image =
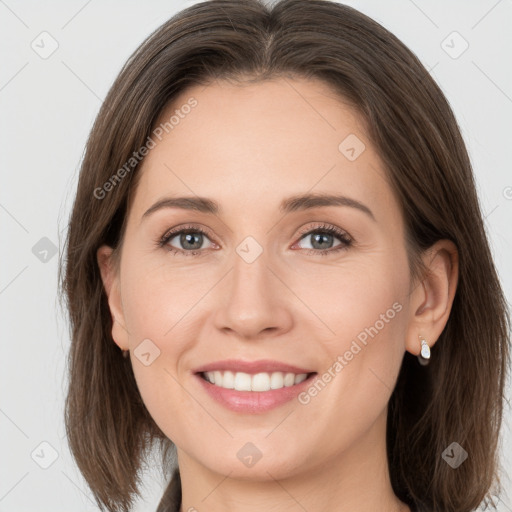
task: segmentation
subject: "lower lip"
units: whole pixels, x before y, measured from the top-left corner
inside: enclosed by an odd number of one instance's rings
[[[263,392],[247,391],[239,391],[232,389],[227,389],[214,385],[197,374],[195,376],[209,395],[218,402],[232,411],[244,413],[262,413],[273,409],[296,398],[298,394],[310,385],[317,373],[314,373],[301,383],[291,386]]]

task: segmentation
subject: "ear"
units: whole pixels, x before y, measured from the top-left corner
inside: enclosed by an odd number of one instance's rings
[[[97,252],[97,260],[106,294],[108,299],[109,308],[112,316],[112,337],[115,343],[123,350],[129,350],[128,333],[125,327],[125,323],[122,305],[120,285],[119,278],[119,274],[113,261],[113,249],[106,245],[102,245]]]
[[[421,349],[420,334],[431,347],[435,344],[442,332],[449,318],[458,282],[459,261],[457,248],[454,243],[449,240],[440,240],[425,252],[423,260],[428,269],[427,273],[412,293],[410,302],[411,306],[411,316],[407,333],[406,348],[412,354],[419,355]]]

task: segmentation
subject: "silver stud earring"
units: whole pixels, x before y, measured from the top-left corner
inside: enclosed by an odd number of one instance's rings
[[[420,364],[424,366],[428,364],[430,359],[431,354],[430,352],[430,348],[428,344],[425,339],[421,336],[419,336],[421,344],[421,349],[420,354],[418,357]]]

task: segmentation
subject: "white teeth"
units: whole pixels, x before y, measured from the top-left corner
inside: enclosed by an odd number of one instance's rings
[[[307,374],[300,374],[295,376],[295,381],[294,383],[295,385],[300,383],[307,379]]]
[[[234,389],[238,391],[251,391],[251,377],[250,375],[245,373],[237,372],[235,375]],[[218,385],[217,382],[216,385]]]
[[[268,373],[265,372],[252,375],[242,372],[220,371],[204,372],[204,377],[211,383],[217,386],[227,389],[234,389],[238,391],[249,391],[264,392],[273,389],[280,389],[284,387],[289,387],[300,383],[307,379],[308,374],[299,374],[278,372]]]
[[[269,374],[265,373],[258,373],[252,377],[251,388],[252,391],[256,391],[261,392],[270,390],[270,378]]]
[[[223,380],[219,385],[227,389],[234,389],[235,379],[235,375],[233,372],[229,371],[225,371],[223,376]]]
[[[292,373],[287,373],[284,378],[284,385],[287,387],[293,386],[294,385],[295,375]]]
[[[279,389],[283,387],[284,387],[284,382],[283,373],[279,372],[273,372],[271,376],[270,383],[271,389]]]

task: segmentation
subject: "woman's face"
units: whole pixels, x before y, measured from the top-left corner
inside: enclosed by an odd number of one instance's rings
[[[119,270],[107,287],[114,319],[113,336],[120,347],[129,348],[135,377],[147,409],[164,433],[177,445],[180,458],[214,471],[244,478],[278,478],[331,463],[365,441],[382,441],[388,402],[400,368],[407,338],[418,336],[410,328],[410,281],[402,217],[378,156],[367,137],[356,113],[342,102],[331,89],[320,81],[282,79],[241,86],[222,81],[189,88],[161,115],[160,122],[174,121],[158,132],[140,170],[142,174],[130,207]]]

